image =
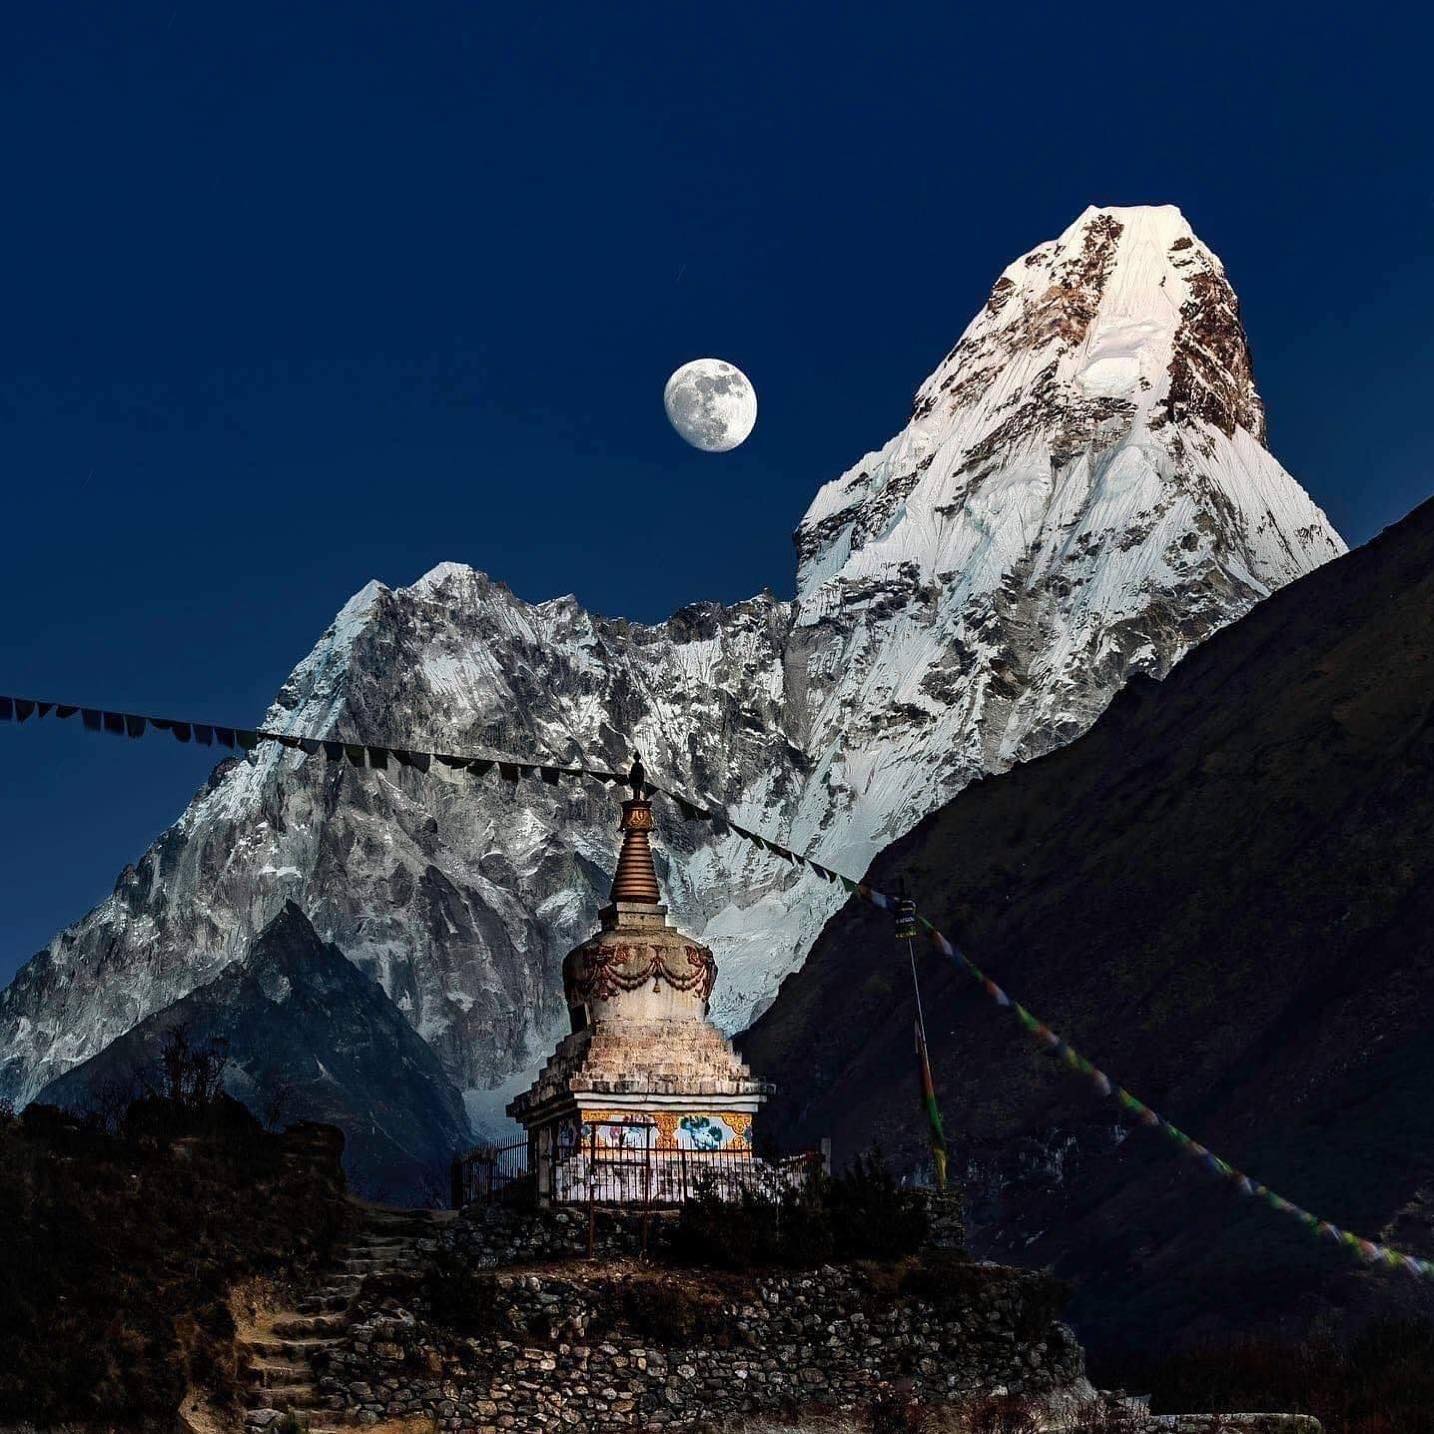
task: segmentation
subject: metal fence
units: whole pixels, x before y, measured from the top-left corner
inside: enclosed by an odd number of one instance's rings
[[[595,1133],[585,1131],[586,1139],[555,1162],[551,1197],[557,1202],[653,1208],[677,1206],[703,1194],[736,1201],[745,1191],[773,1196],[810,1184],[821,1168],[821,1155],[803,1155],[776,1162],[760,1158],[744,1146],[704,1150],[668,1144],[603,1145]]]
[[[776,1160],[761,1159],[743,1144],[707,1150],[661,1143],[658,1127],[632,1123],[584,1122],[578,1142],[559,1149],[543,1174],[541,1195],[555,1204],[624,1206],[646,1209],[671,1208],[703,1195],[736,1201],[746,1192],[773,1197],[809,1186],[824,1169],[824,1156],[817,1151]],[[524,1139],[504,1146],[479,1146],[453,1161],[452,1193],[455,1209],[470,1205],[533,1201],[538,1195],[538,1173],[530,1168],[529,1143]]]
[[[458,1209],[477,1203],[521,1202],[532,1197],[532,1182],[530,1174],[528,1140],[524,1139],[500,1146],[479,1146],[456,1158],[452,1166],[452,1205]]]

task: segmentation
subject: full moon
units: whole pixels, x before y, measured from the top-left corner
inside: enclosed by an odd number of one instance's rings
[[[739,446],[751,433],[756,421],[757,405],[755,390],[744,373],[733,365],[715,358],[701,358],[683,365],[668,379],[664,393],[664,404],[668,418],[678,434],[692,446],[707,452],[727,452]]]

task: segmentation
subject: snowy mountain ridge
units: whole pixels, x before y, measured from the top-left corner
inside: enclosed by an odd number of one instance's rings
[[[727,807],[737,819],[850,872],[973,779],[1062,744],[1086,729],[1130,674],[1163,675],[1185,650],[1274,590],[1344,550],[1325,517],[1263,447],[1264,419],[1234,296],[1216,259],[1170,208],[1089,209],[1063,235],[1008,266],[957,344],[918,391],[907,427],[817,494],[797,531],[797,597],[693,604],[656,626],[596,617],[569,596],[529,605],[479,571],[444,562],[406,589],[367,584],[285,683],[264,725],[307,734],[624,764],[636,744],[656,776]],[[602,791],[340,768],[266,748],[226,764],[100,907],[57,936],[0,997],[0,1091],[21,1099],[236,959],[287,899],[298,902],[321,935],[378,978],[482,1113],[542,1058],[562,1019],[559,960],[590,928],[616,852],[612,799]],[[715,947],[721,973],[713,1008],[729,1028],[745,1024],[802,958],[840,897],[829,885],[710,830],[669,824],[660,831],[661,872],[675,919]]]

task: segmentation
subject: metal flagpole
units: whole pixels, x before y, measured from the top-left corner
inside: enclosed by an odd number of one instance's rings
[[[915,1032],[921,1099],[930,1127],[930,1139],[937,1190],[944,1194],[947,1187],[948,1152],[929,1060],[925,1022],[914,950],[914,942],[917,926],[915,901],[903,896],[898,899],[896,915],[896,937],[898,941],[906,940],[916,1008]]]

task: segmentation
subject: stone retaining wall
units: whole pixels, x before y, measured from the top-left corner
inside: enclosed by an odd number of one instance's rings
[[[633,1259],[645,1239],[653,1249],[665,1244],[661,1224],[599,1211],[594,1227],[597,1261],[586,1262],[590,1224],[583,1210],[512,1211],[499,1208],[469,1213],[443,1230],[436,1259],[469,1295],[470,1328],[460,1333],[432,1316],[434,1288],[420,1271],[367,1280],[351,1311],[343,1340],[314,1360],[325,1405],[366,1425],[402,1418],[431,1419],[442,1434],[494,1434],[501,1430],[595,1430],[714,1428],[757,1416],[868,1411],[875,1405],[959,1405],[968,1394],[1014,1396],[1052,1410],[1051,1427],[1079,1434],[1094,1394],[1084,1376],[1084,1353],[1058,1315],[1065,1290],[1049,1275],[963,1261],[952,1251],[933,1251],[896,1267],[828,1266],[814,1271],[746,1274],[674,1269]],[[1118,1416],[1088,1427],[1094,1434],[1320,1434],[1317,1420],[1283,1415],[1152,1415],[1122,1401]]]
[[[319,1386],[334,1404],[368,1422],[423,1413],[454,1434],[569,1427],[598,1431],[689,1426],[714,1419],[816,1406],[858,1408],[880,1396],[942,1403],[967,1391],[994,1387],[1041,1396],[1083,1381],[1083,1355],[1070,1331],[1051,1317],[1059,1292],[1049,1277],[992,1266],[968,1266],[961,1292],[935,1306],[900,1294],[891,1277],[847,1267],[747,1278],[597,1265],[491,1274],[491,1329],[462,1339],[426,1320],[418,1292],[376,1292],[373,1305],[357,1309],[346,1342],[329,1353]]]

